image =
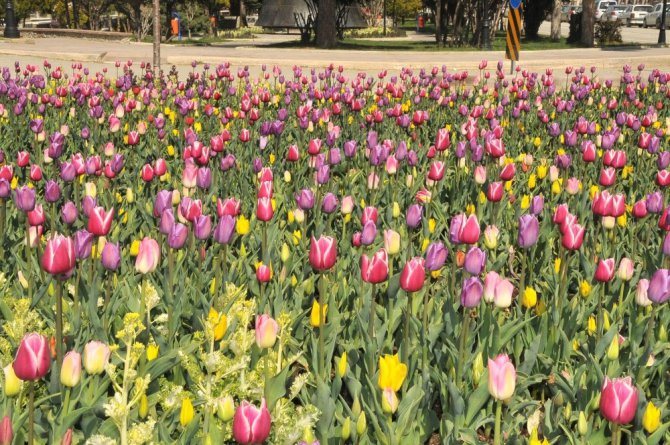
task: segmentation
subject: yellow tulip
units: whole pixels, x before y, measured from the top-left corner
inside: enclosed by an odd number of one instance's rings
[[[408,369],[406,364],[400,362],[398,354],[392,355],[387,354],[379,358],[379,371],[378,386],[383,390],[390,387],[393,391],[398,391],[401,387],[407,375]]]
[[[138,413],[141,419],[145,419],[147,417],[148,413],[148,399],[145,393],[141,395],[138,408]]]
[[[590,295],[592,287],[591,287],[590,283],[585,280],[582,280],[579,286],[579,290],[580,294],[583,298],[587,298]]]
[[[340,358],[338,362],[338,374],[342,379],[346,373],[347,367],[347,352],[345,351]]]
[[[596,320],[594,316],[590,316],[588,320],[587,331],[589,335],[593,335],[596,331],[597,327]]]
[[[543,179],[547,175],[548,167],[545,165],[539,165],[537,169],[537,176],[539,179]]]
[[[243,215],[240,215],[237,220],[236,225],[236,230],[239,235],[243,236],[249,233],[250,227],[250,223],[248,219]]]
[[[146,351],[147,360],[150,362],[154,360],[158,357],[159,351],[159,346],[154,344],[151,344],[147,346]]]
[[[311,326],[317,328],[321,326],[321,319],[326,320],[326,316],[328,307],[328,304],[324,304],[321,313],[321,318],[319,312],[320,305],[315,298],[311,311],[310,316],[310,322]]]
[[[13,368],[12,364],[9,364],[3,368],[4,374],[4,392],[7,397],[11,397],[15,396],[19,394],[21,390],[22,382],[16,375]]]
[[[131,256],[135,257],[138,255],[139,251],[140,241],[138,240],[133,240],[132,244],[131,245],[130,252]]]
[[[225,314],[219,314],[214,308],[210,308],[208,315],[208,321],[212,330],[212,334],[215,341],[218,341],[222,339],[226,331],[227,327],[227,318]]]
[[[535,290],[531,287],[526,287],[523,294],[522,299],[522,305],[527,308],[533,308],[537,303],[537,294]]]
[[[644,412],[642,422],[643,428],[650,434],[657,430],[660,424],[661,412],[650,400],[647,405]]]
[[[185,397],[187,398],[182,399],[182,403],[181,406],[179,420],[180,418],[180,423],[182,427],[186,427],[192,420],[194,415],[194,411],[192,403],[190,397]]]

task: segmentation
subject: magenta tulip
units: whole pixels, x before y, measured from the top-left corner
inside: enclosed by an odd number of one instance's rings
[[[594,277],[596,281],[603,282],[608,282],[612,280],[614,276],[615,270],[615,258],[604,259],[600,259],[597,266]]]
[[[271,427],[271,417],[264,398],[263,398],[259,409],[247,401],[243,401],[237,409],[233,419],[233,435],[236,441],[243,445],[258,445],[264,442],[269,435]]]
[[[24,381],[32,381],[40,379],[46,375],[50,366],[50,353],[47,338],[37,333],[31,333],[24,336],[17,351],[15,359],[12,365],[15,373],[18,378]]]
[[[57,235],[48,241],[41,259],[41,263],[43,270],[57,277],[68,277],[74,269],[76,261],[74,241],[70,238],[62,235]]]
[[[633,385],[631,377],[617,378],[611,380],[606,376],[601,390],[600,405],[600,412],[608,421],[618,424],[626,424],[631,422],[634,418],[637,410],[638,398],[638,389]]]
[[[105,236],[109,233],[113,219],[114,213],[114,208],[107,212],[101,207],[96,207],[89,213],[89,219],[87,228],[90,233],[97,236]]]
[[[310,264],[315,270],[324,271],[333,267],[337,258],[337,244],[335,238],[327,236],[321,236],[318,240],[313,237],[311,239],[309,257]]]
[[[407,292],[416,292],[423,288],[425,277],[425,260],[420,257],[415,257],[406,263],[401,274],[400,283],[401,288]]]
[[[375,253],[371,260],[367,255],[362,255],[361,260],[361,277],[364,282],[373,283],[373,284],[380,283],[386,280],[388,276],[388,255],[386,249],[382,249]]]

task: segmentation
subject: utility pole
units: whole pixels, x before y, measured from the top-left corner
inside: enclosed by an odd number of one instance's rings
[[[483,12],[482,35],[482,45],[483,49],[487,50],[491,50],[490,31],[490,25],[491,27],[489,13],[488,0],[483,0]]]
[[[160,0],[153,0],[153,63],[154,71],[156,75],[159,73],[160,65],[160,53],[161,33],[160,10]]]
[[[5,9],[5,20],[4,37],[11,38],[19,38],[20,34],[17,25],[14,10],[13,0],[6,0]]]
[[[663,5],[661,13],[660,22],[660,27],[658,41],[658,45],[666,45],[666,30],[665,32],[666,24],[666,17],[668,10],[667,0],[663,0]]]
[[[383,35],[386,36],[387,32],[387,23],[386,19],[387,11],[387,1],[385,0],[383,0]]]

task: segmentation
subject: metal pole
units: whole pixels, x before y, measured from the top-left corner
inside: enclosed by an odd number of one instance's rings
[[[18,29],[14,12],[13,0],[6,0],[5,11],[5,20],[4,37],[11,38],[19,38],[20,34]]]
[[[666,24],[666,16],[668,11],[667,9],[668,5],[667,4],[667,0],[663,0],[663,5],[661,13],[660,23],[660,27],[658,41],[658,45],[666,45],[666,30],[665,32]]]
[[[489,15],[488,0],[483,0],[483,10],[482,41],[482,45],[483,49],[487,50],[491,50],[490,33],[490,20]]]
[[[160,0],[153,0],[153,66],[156,74],[158,74],[158,70],[160,69],[160,45],[161,41],[160,6]]]

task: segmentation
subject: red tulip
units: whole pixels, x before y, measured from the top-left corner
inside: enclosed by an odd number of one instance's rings
[[[309,258],[311,266],[316,270],[321,271],[327,270],[333,267],[337,258],[337,246],[335,238],[327,236],[322,236],[317,240],[312,235],[310,246]]]
[[[577,250],[582,246],[585,230],[585,228],[580,225],[576,223],[572,223],[563,226],[562,243],[563,247],[569,250]]]
[[[606,419],[614,423],[621,424],[625,424],[629,423],[635,418],[638,402],[638,389],[633,385],[631,377],[621,378],[611,380],[606,376],[601,390],[600,405],[600,412]]]
[[[140,136],[138,132],[136,131],[130,131],[128,135],[128,145],[137,145],[139,142]]]
[[[437,132],[436,138],[435,147],[438,151],[444,151],[449,147],[450,143],[450,136],[448,131],[444,128],[440,128]]]
[[[61,235],[57,235],[48,241],[41,259],[42,268],[47,272],[56,276],[69,276],[74,269],[76,261],[74,242],[71,238]]]
[[[240,201],[234,198],[228,198],[223,201],[217,198],[217,213],[219,217],[223,217],[225,215],[233,216],[238,216],[240,213]]]
[[[265,182],[269,182],[273,181],[273,174],[271,168],[265,167],[263,168],[262,168],[258,174],[259,182],[263,183]]]
[[[612,196],[611,207],[609,216],[617,217],[621,216],[625,213],[626,209],[625,200],[625,196],[622,194],[617,194]]]
[[[43,225],[45,221],[45,217],[43,207],[40,203],[34,207],[35,208],[27,213],[28,222],[30,226],[38,226]]]
[[[367,255],[362,255],[361,260],[361,277],[364,282],[372,283],[375,284],[380,283],[386,280],[388,276],[388,255],[385,249],[382,249],[375,253],[371,260],[369,259]]]
[[[558,205],[555,211],[552,219],[553,223],[558,224],[563,224],[563,221],[564,223],[566,217],[569,213],[568,205],[566,204],[561,204],[559,205]]]
[[[273,183],[270,181],[264,181],[259,184],[259,188],[257,196],[257,198],[272,198],[273,192]]]
[[[646,202],[643,200],[639,200],[641,201],[638,201],[633,205],[632,214],[636,219],[640,219],[646,217],[648,212],[646,206]]]
[[[154,167],[154,171],[155,175],[160,177],[164,175],[167,171],[167,165],[166,161],[162,158],[160,158],[155,161]]]
[[[615,183],[616,179],[616,171],[613,167],[609,167],[602,170],[600,174],[599,182],[602,186],[606,187],[611,186]]]
[[[239,135],[239,140],[242,142],[248,142],[250,139],[250,132],[248,129],[244,128],[245,129],[241,129]]]
[[[109,233],[113,219],[114,213],[113,207],[109,212],[105,212],[104,208],[100,207],[95,207],[90,213],[88,223],[87,230],[97,236],[105,236]]]
[[[41,180],[43,176],[42,170],[41,169],[39,165],[33,164],[30,168],[30,179],[35,182],[37,182]]]
[[[614,276],[615,270],[615,262],[614,258],[604,259],[600,259],[597,266],[594,277],[596,281],[603,282],[607,282],[611,281]]]
[[[13,440],[14,435],[12,427],[12,423],[11,419],[9,415],[5,415],[2,420],[0,427],[0,445],[11,445]]]
[[[272,205],[271,199],[266,197],[258,198],[257,205],[256,216],[259,221],[269,221],[272,219],[274,211]]]
[[[516,164],[512,163],[504,166],[500,173],[499,178],[503,181],[508,181],[514,178],[516,171],[515,165]]]
[[[15,359],[12,365],[15,373],[18,378],[25,381],[32,381],[40,379],[46,375],[50,366],[50,356],[47,338],[37,333],[31,333],[24,336],[17,351]]]
[[[17,166],[21,167],[22,168],[28,166],[30,163],[30,154],[26,151],[21,151],[17,153]]]
[[[141,172],[141,176],[142,180],[146,182],[150,182],[153,180],[154,176],[154,171],[151,165],[150,164],[146,164],[142,167]]]
[[[423,286],[425,278],[425,267],[424,269],[425,260],[420,257],[415,257],[406,263],[401,274],[400,283],[401,288],[407,292],[415,292],[421,289]]]
[[[435,161],[431,164],[428,176],[429,179],[435,181],[440,181],[444,176],[445,168],[445,164],[441,161]]]
[[[478,242],[480,235],[480,226],[476,215],[473,214],[465,218],[463,214],[463,217],[460,222],[461,224],[453,228],[458,231],[456,238],[458,243],[463,244],[474,244]]]
[[[493,182],[489,183],[486,195],[488,201],[493,202],[498,202],[502,200],[504,190],[502,182]]]
[[[582,159],[586,162],[594,162],[596,158],[597,154],[596,148],[594,144],[592,143],[585,146],[582,153]]]
[[[180,203],[178,210],[180,215],[186,220],[190,222],[194,222],[196,218],[202,215],[202,204],[201,200],[197,199],[192,199],[189,197],[184,197]]]
[[[300,156],[298,146],[294,144],[290,146],[289,147],[287,155],[287,160],[291,162],[294,162],[298,161]]]
[[[376,225],[378,218],[378,210],[374,207],[368,206],[363,209],[363,211],[361,219],[361,224],[364,225],[369,221],[373,221]]]
[[[659,219],[658,226],[661,229],[666,231],[670,231],[670,207],[666,207],[661,215]]]
[[[263,398],[259,409],[244,400],[237,409],[234,416],[232,429],[235,440],[242,445],[257,445],[263,443],[269,435],[271,427],[271,417],[266,405],[265,399]]]
[[[320,139],[312,139],[309,141],[308,148],[308,152],[311,156],[315,156],[318,155],[321,149],[322,144],[322,140]]]

